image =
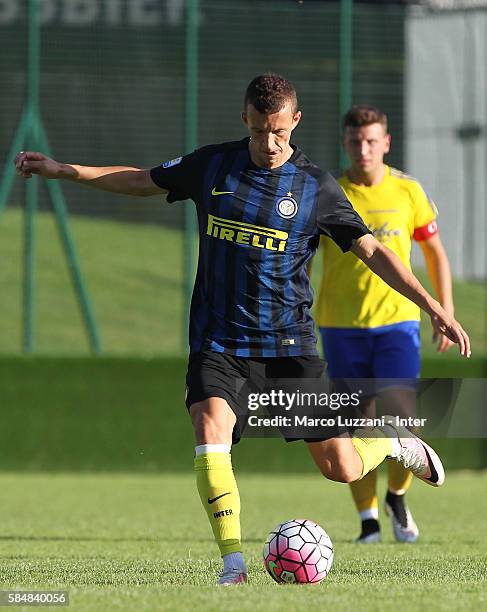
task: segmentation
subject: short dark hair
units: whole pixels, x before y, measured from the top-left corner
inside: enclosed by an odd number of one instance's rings
[[[356,128],[378,123],[384,126],[386,133],[388,130],[388,122],[386,114],[376,107],[367,105],[355,105],[344,115],[342,125],[344,130],[348,127],[352,127]]]
[[[298,106],[296,90],[292,83],[284,77],[277,74],[267,73],[254,78],[248,86],[245,94],[244,103],[244,111],[251,103],[259,113],[267,115],[279,112],[289,101],[293,114],[297,112]]]

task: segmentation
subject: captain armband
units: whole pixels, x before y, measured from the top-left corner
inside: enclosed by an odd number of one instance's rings
[[[417,228],[414,231],[413,237],[415,241],[423,241],[428,239],[438,233],[438,228],[436,220],[434,220],[424,226]]]

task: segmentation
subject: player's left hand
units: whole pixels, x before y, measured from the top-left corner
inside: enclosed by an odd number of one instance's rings
[[[452,317],[449,317],[445,312],[445,315],[439,314],[435,314],[431,315],[431,322],[434,330],[434,334],[443,336],[448,340],[459,345],[459,351],[461,355],[468,358],[471,354],[470,344],[470,340],[468,335],[459,323]]]

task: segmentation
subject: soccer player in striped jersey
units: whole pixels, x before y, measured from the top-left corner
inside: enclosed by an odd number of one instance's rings
[[[330,377],[334,379],[349,378],[377,378],[376,390],[384,403],[394,404],[394,411],[407,416],[415,414],[415,381],[420,371],[419,308],[388,285],[352,254],[343,255],[329,237],[322,238],[323,271],[316,315],[321,334]],[[410,257],[412,241],[416,241],[422,249],[429,277],[439,301],[450,316],[454,313],[450,267],[438,233],[436,208],[417,180],[385,164],[384,157],[389,151],[391,142],[386,115],[377,108],[369,106],[354,106],[343,118],[343,143],[351,164],[338,181],[350,201],[376,239],[395,253],[407,268],[411,269]],[[395,536],[398,541],[414,543],[420,533],[403,497],[411,485],[412,473],[391,460],[388,464],[388,489],[384,508],[391,517]],[[356,542],[371,543],[381,540],[376,489],[377,469],[360,480],[351,484],[352,495],[361,518],[362,529]],[[438,352],[445,352],[452,344],[446,336],[438,338]],[[373,415],[375,400],[372,396],[364,410]],[[394,383],[386,379],[401,379],[401,388],[394,388]],[[412,381],[407,389],[406,379]]]
[[[236,379],[245,379],[252,388],[262,389],[267,377],[284,383],[289,379],[321,379],[324,364],[318,355],[310,310],[312,298],[306,266],[318,246],[320,235],[329,235],[344,252],[351,250],[381,277],[428,312],[437,331],[458,342],[461,354],[470,356],[469,338],[460,325],[432,298],[395,255],[374,238],[330,174],[319,169],[289,140],[301,118],[295,88],[282,76],[269,74],[256,77],[247,87],[242,118],[250,136],[239,141],[207,146],[147,170],[133,167],[91,167],[60,163],[35,152],[20,152],[15,159],[17,170],[26,179],[37,173],[47,178],[70,180],[108,191],[143,196],[166,194],[169,202],[190,198],[195,202],[199,225],[199,262],[191,306],[190,341],[186,404],[193,423],[196,442],[194,465],[198,490],[223,559],[223,570],[218,584],[231,585],[247,581],[240,531],[240,500],[231,462],[231,444],[240,441],[248,410],[244,394],[238,392]],[[433,486],[441,485],[445,477],[439,456],[421,440],[389,424],[371,431],[336,436],[324,431],[322,437],[307,440],[309,451],[323,475],[335,481],[350,482],[360,479],[390,455],[411,468],[420,479]]]

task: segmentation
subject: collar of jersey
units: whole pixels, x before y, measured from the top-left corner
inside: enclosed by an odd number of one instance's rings
[[[293,144],[289,145],[293,148],[293,153],[289,159],[282,165],[276,168],[264,168],[256,165],[252,160],[250,154],[249,147],[250,137],[248,137],[243,140],[247,151],[249,163],[251,169],[259,171],[263,173],[275,174],[279,174],[285,168],[287,164],[292,163],[299,157],[300,152],[297,146]]]
[[[383,188],[390,178],[391,174],[390,173],[390,167],[387,165],[385,165],[385,171],[384,176],[380,183],[373,185],[369,186],[363,185],[359,185],[351,181],[346,172],[342,175],[342,177],[346,183],[347,187],[360,191],[366,191],[370,193],[371,190],[375,190]]]

